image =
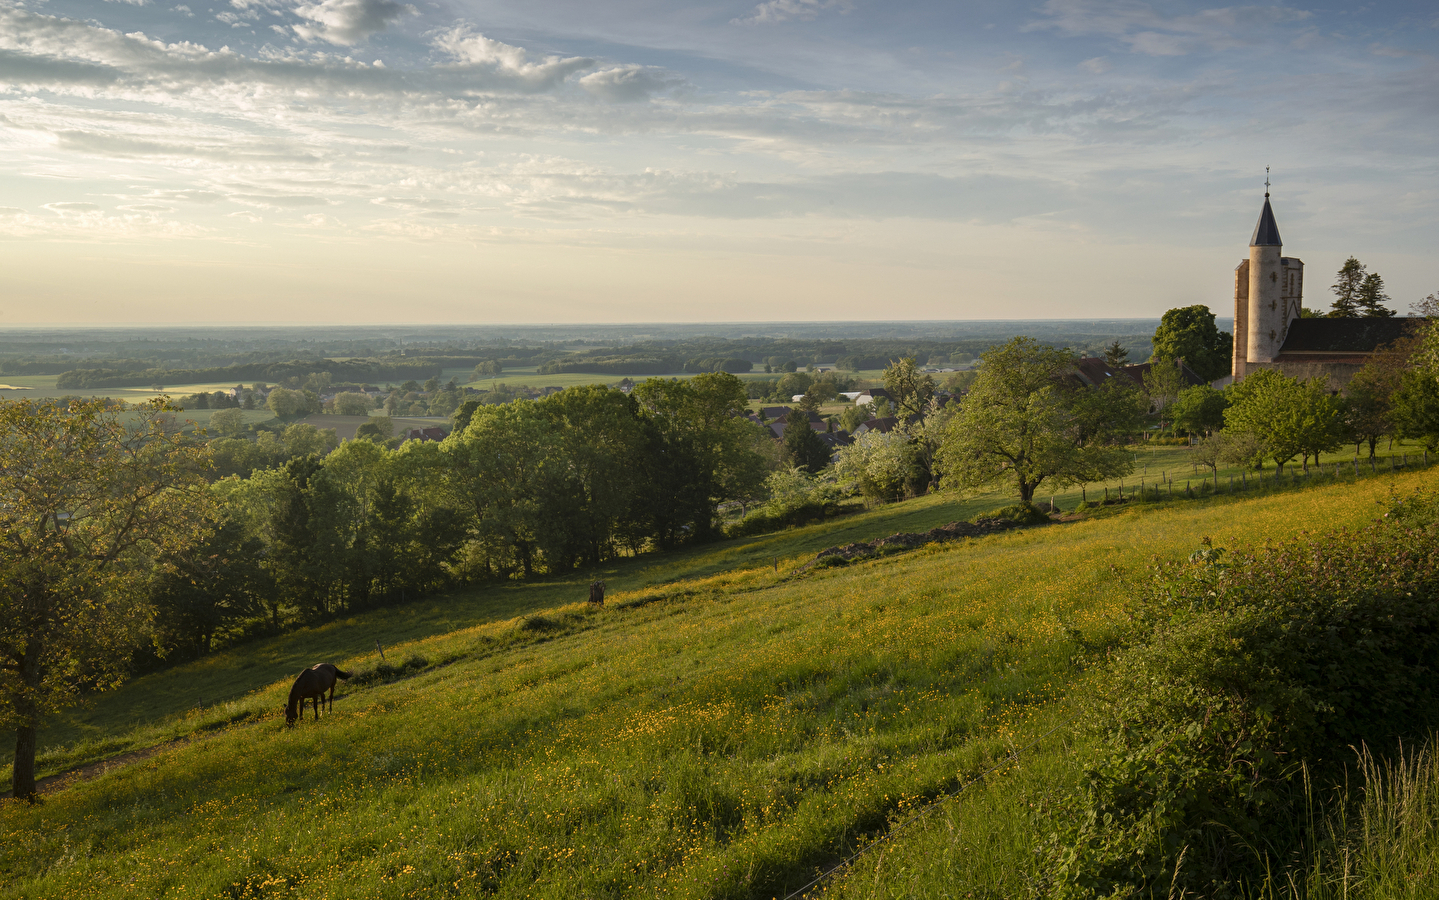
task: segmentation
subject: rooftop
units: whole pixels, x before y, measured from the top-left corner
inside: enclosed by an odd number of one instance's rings
[[[1303,318],[1292,321],[1279,353],[1357,353],[1371,353],[1380,346],[1404,337],[1408,327],[1422,320],[1411,317],[1367,318]]]

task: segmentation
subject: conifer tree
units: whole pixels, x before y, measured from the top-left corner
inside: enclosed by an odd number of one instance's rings
[[[1367,273],[1367,267],[1352,255],[1345,262],[1337,274],[1335,283],[1331,288],[1336,298],[1327,317],[1340,318],[1351,318],[1360,316],[1360,297]]]
[[[1118,368],[1129,364],[1129,352],[1121,346],[1120,342],[1117,338],[1113,343],[1106,347],[1103,352],[1103,356],[1107,365],[1111,368]]]
[[[1377,273],[1368,273],[1360,286],[1357,303],[1361,315],[1365,317],[1393,317],[1395,312],[1383,305],[1391,299],[1384,291],[1384,285],[1382,277]]]

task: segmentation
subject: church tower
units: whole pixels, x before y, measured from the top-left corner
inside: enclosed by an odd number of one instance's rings
[[[1264,204],[1250,243],[1249,258],[1241,262],[1235,272],[1235,325],[1232,375],[1236,382],[1253,370],[1273,364],[1287,336],[1290,324],[1301,316],[1303,265],[1302,260],[1281,256],[1282,243],[1266,189]]]

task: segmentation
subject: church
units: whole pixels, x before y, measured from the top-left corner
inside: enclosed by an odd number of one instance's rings
[[[1300,259],[1283,255],[1278,227],[1266,189],[1264,203],[1250,243],[1248,256],[1235,269],[1235,301],[1232,376],[1214,384],[1218,387],[1241,380],[1247,375],[1262,368],[1272,368],[1300,380],[1323,375],[1334,389],[1340,391],[1378,348],[1401,338],[1415,320],[1410,318],[1302,318],[1304,265]]]

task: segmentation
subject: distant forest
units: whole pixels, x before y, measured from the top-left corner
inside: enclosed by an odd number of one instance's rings
[[[58,388],[86,390],[141,384],[167,385],[263,381],[276,382],[325,370],[339,381],[380,384],[427,379],[444,371],[492,362],[504,369],[537,367],[537,374],[665,375],[713,371],[744,372],[823,363],[850,370],[882,368],[896,358],[913,357],[921,364],[958,364],[974,359],[989,347],[1022,332],[1054,347],[1066,347],[1083,355],[1100,355],[1104,347],[1117,339],[1137,362],[1148,359],[1156,320],[1132,320],[891,323],[817,323],[795,324],[536,326],[422,328],[255,328],[0,330],[0,375],[59,375]]]

